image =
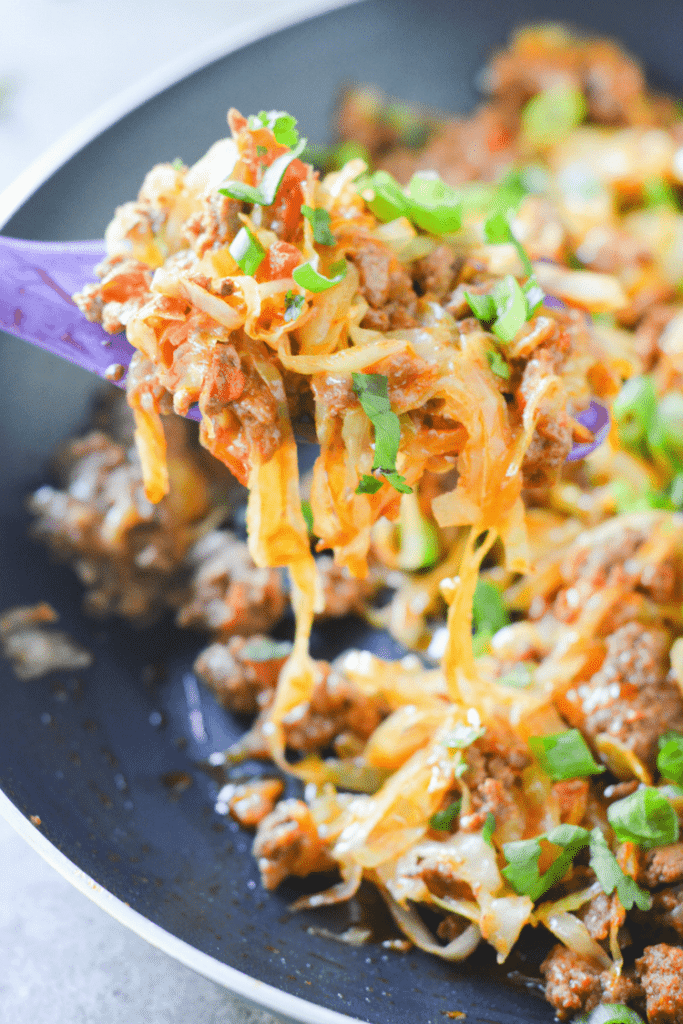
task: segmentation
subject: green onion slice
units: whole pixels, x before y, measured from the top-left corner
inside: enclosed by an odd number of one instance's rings
[[[459,194],[434,174],[429,172],[413,174],[408,186],[408,195],[410,202],[410,218],[417,226],[430,233],[437,235],[449,234],[459,231],[461,224],[462,203]]]
[[[266,169],[259,185],[253,186],[237,181],[228,181],[223,188],[218,189],[219,193],[240,201],[265,206],[272,205],[287,168],[292,161],[300,155],[307,141],[303,138],[292,150],[279,156]]]
[[[269,128],[273,133],[277,142],[291,148],[297,145],[299,138],[298,133],[295,128],[298,120],[284,111],[267,111],[262,111],[257,115],[251,115],[248,119],[248,127],[252,130],[263,127]]]
[[[429,821],[430,828],[439,831],[449,831],[461,808],[462,800],[463,799],[459,798],[451,803],[447,808],[432,815]]]
[[[584,120],[587,114],[587,105],[583,93],[576,88],[559,85],[539,93],[530,100],[522,110],[521,119],[522,133],[527,143],[538,148],[548,148],[565,137]]]
[[[298,285],[313,293],[320,293],[338,284],[345,278],[347,271],[346,260],[342,259],[332,265],[330,269],[332,275],[329,279],[315,269],[312,262],[308,261],[294,269],[292,277]]]
[[[235,237],[229,248],[229,252],[245,275],[253,276],[265,257],[266,253],[258,240],[244,225]]]
[[[352,373],[353,389],[374,428],[375,451],[373,465],[373,470],[378,472],[397,490],[403,493],[412,493],[412,489],[406,484],[404,478],[396,470],[396,458],[399,450],[401,428],[399,418],[392,409],[388,395],[388,378],[381,374]],[[374,476],[363,475],[357,489],[357,493],[375,493],[383,483]]]
[[[496,349],[488,349],[485,353],[489,366],[494,374],[505,380],[509,380],[510,376],[510,370],[507,363]]]
[[[303,215],[311,224],[313,231],[314,240],[316,243],[328,246],[332,246],[336,244],[336,240],[330,229],[330,217],[329,212],[321,208],[313,208],[305,204],[301,205],[301,211]]]

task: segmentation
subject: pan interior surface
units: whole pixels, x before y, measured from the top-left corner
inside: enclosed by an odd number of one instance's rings
[[[381,939],[395,934],[374,897],[325,911],[292,914],[287,907],[299,895],[325,886],[319,877],[265,894],[250,852],[251,836],[214,809],[217,782],[198,763],[239,736],[245,724],[221,711],[207,692],[198,692],[205,734],[191,731],[185,680],[204,637],[176,630],[170,620],[143,631],[117,621],[97,622],[81,615],[82,589],[69,569],[50,563],[44,550],[29,539],[25,495],[48,477],[46,465],[56,444],[86,425],[94,384],[88,374],[4,335],[0,349],[0,372],[6,385],[0,407],[0,538],[0,609],[47,600],[60,614],[62,627],[94,654],[93,668],[21,684],[3,661],[0,670],[5,702],[0,722],[0,786],[23,815],[39,815],[42,833],[79,868],[132,908],[203,953],[294,996],[320,1006],[375,1024],[410,1020],[435,1024],[454,1011],[465,1013],[468,1024],[532,1024],[552,1021],[553,1012],[523,979],[534,974],[549,946],[537,937],[523,944],[519,959],[505,969],[517,971],[517,985],[505,984],[491,952],[483,950],[460,968],[414,951],[404,955],[381,946]],[[246,114],[275,107],[293,112],[309,141],[326,142],[336,95],[346,81],[372,82],[398,97],[455,112],[469,110],[476,100],[475,77],[488,53],[525,22],[567,18],[568,8],[558,0],[524,0],[513,7],[467,0],[368,0],[295,26],[231,54],[174,85],[111,126],[51,176],[1,230],[10,236],[52,239],[100,237],[116,205],[134,196],[146,171],[155,163],[178,156],[190,164],[226,131],[225,112],[232,105]],[[570,21],[584,29],[617,37],[640,58],[656,86],[681,94],[683,26],[678,2],[597,2],[573,5]],[[329,657],[351,644],[396,657],[389,640],[352,621],[317,628],[314,655]],[[344,946],[309,929],[341,930],[379,914],[378,941],[359,947]],[[261,1000],[256,983],[251,998]]]

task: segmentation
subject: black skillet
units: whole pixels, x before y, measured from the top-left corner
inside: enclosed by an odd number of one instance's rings
[[[216,782],[195,767],[202,757],[236,737],[243,725],[220,712],[205,692],[200,697],[208,738],[197,741],[190,728],[183,679],[203,638],[176,632],[169,623],[141,632],[117,622],[97,623],[80,616],[81,589],[68,569],[49,564],[44,551],[26,538],[25,493],[46,478],[45,464],[56,443],[85,423],[94,381],[77,369],[3,334],[0,343],[0,473],[0,608],[47,599],[59,612],[66,629],[96,655],[93,669],[23,685],[0,663],[3,702],[0,729],[0,809],[57,869],[123,922],[172,955],[253,1002],[297,1021],[437,1024],[453,1011],[466,1013],[467,1024],[529,1024],[552,1021],[552,1011],[520,978],[533,973],[547,946],[532,936],[515,962],[516,984],[507,983],[486,950],[462,967],[450,966],[416,951],[401,955],[375,943],[356,949],[309,932],[311,925],[338,931],[374,912],[372,904],[293,916],[286,907],[306,884],[264,894],[249,852],[250,838],[213,810]],[[109,127],[47,178],[2,227],[3,233],[23,238],[66,239],[100,237],[115,205],[134,196],[149,166],[179,156],[190,164],[225,132],[225,111],[231,104],[246,113],[275,107],[295,113],[308,140],[324,142],[338,87],[349,80],[376,83],[393,95],[446,110],[466,111],[475,103],[474,77],[492,48],[503,43],[513,28],[538,19],[566,19],[584,28],[617,37],[643,60],[656,86],[683,93],[683,15],[679,0],[594,0],[568,5],[557,0],[519,0],[514,5],[466,0],[368,0],[281,31],[215,61],[152,98]],[[349,622],[316,631],[315,652],[329,657],[349,642],[395,656],[389,640]],[[194,783],[180,794],[163,782],[168,773],[186,773]],[[30,814],[41,817],[40,830],[28,822]]]

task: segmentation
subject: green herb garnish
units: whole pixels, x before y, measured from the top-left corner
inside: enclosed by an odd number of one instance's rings
[[[503,851],[508,864],[501,872],[514,890],[521,895],[528,895],[534,901],[564,877],[578,851],[588,845],[590,853],[590,864],[604,892],[609,895],[616,889],[620,900],[625,908],[630,910],[635,903],[641,910],[647,910],[651,905],[651,896],[637,885],[633,879],[621,870],[602,833],[597,827],[590,832],[582,827],[564,824],[535,839],[523,840],[504,844]],[[560,848],[560,852],[551,865],[543,874],[539,874],[538,866],[543,840]]]
[[[486,818],[482,832],[482,837],[488,845],[493,846],[492,837],[496,827],[496,819],[493,812],[489,811]]]
[[[646,180],[643,184],[643,204],[648,208],[659,208],[664,207],[677,212],[681,212],[681,206],[677,195],[667,180],[661,177],[655,177]]]
[[[429,820],[429,827],[437,831],[449,831],[461,808],[462,799],[458,798],[445,809],[435,813]]]
[[[644,849],[669,845],[677,841],[679,836],[679,824],[677,814],[668,800],[656,788],[643,786],[627,797],[610,805],[607,812],[608,819],[619,842],[632,842]]]
[[[589,1014],[583,1014],[579,1018],[575,1018],[574,1024],[644,1024],[643,1018],[637,1013],[623,1004],[602,1004]]]
[[[244,225],[235,237],[229,248],[229,252],[245,275],[253,276],[265,257],[266,253],[258,240]]]
[[[527,102],[521,113],[521,129],[526,142],[532,146],[545,149],[566,137],[569,133],[585,119],[587,112],[587,104],[582,91],[571,87],[559,85],[539,93]]]
[[[374,428],[375,451],[372,471],[379,474],[397,490],[403,493],[412,493],[412,489],[406,484],[403,476],[396,471],[396,462],[400,441],[400,420],[392,409],[388,395],[388,378],[381,374],[352,373],[353,389]],[[355,493],[375,493],[383,483],[376,476],[363,475]]]
[[[328,278],[315,269],[311,260],[295,268],[292,274],[293,280],[300,286],[313,293],[320,293],[338,284],[346,277],[347,269],[346,261],[342,258],[331,266],[330,271],[332,276]]]
[[[657,759],[657,766],[662,776],[678,785],[683,784],[683,735],[673,731],[669,731],[659,738],[659,751]]]
[[[457,232],[460,228],[462,205],[459,194],[436,175],[431,173],[417,173],[411,178],[407,189],[410,206],[409,218],[419,227],[432,234],[441,235]]]
[[[486,650],[493,635],[501,628],[509,623],[510,619],[499,590],[494,584],[480,578],[477,582],[473,600],[472,618],[474,631],[473,640],[473,650],[476,657]]]
[[[301,312],[305,302],[305,296],[294,292],[290,289],[285,293],[285,305],[284,322],[290,322],[298,318]]]
[[[302,213],[312,226],[314,239],[316,243],[328,246],[332,246],[336,244],[336,240],[330,229],[330,216],[327,210],[319,208],[315,209],[305,204],[300,207]]]
[[[219,193],[240,201],[269,207],[275,201],[276,195],[288,166],[303,151],[306,140],[301,140],[294,149],[280,155],[266,169],[259,185],[253,186],[242,182],[229,180],[223,188],[218,189]]]
[[[535,666],[529,662],[521,662],[498,678],[498,684],[517,689],[523,689],[531,685],[534,679],[534,672]]]
[[[312,509],[310,501],[306,500],[301,500],[301,511],[309,534],[313,534],[314,526],[314,522]]]
[[[257,115],[251,115],[248,119],[248,127],[252,130],[264,127],[270,129],[278,143],[292,148],[296,146],[299,141],[299,137],[295,127],[298,120],[285,111],[262,111]]]
[[[605,772],[605,767],[596,763],[581,733],[576,728],[559,733],[529,738],[529,745],[544,772],[554,781],[578,778]]]
[[[185,167],[183,160],[179,157],[175,157],[171,165],[174,170],[179,171],[183,170]]]
[[[507,363],[496,349],[488,349],[485,354],[490,367],[493,373],[505,380],[509,380],[510,376],[510,370]]]

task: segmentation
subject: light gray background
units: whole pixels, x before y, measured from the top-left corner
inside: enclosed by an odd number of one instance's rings
[[[75,890],[0,819],[0,1024],[232,1024],[273,1024],[272,1015],[253,1009],[138,938]],[[331,0],[99,0],[0,0],[0,192],[45,150],[116,95],[189,52],[211,47],[218,38],[290,13],[294,17],[335,5]]]

